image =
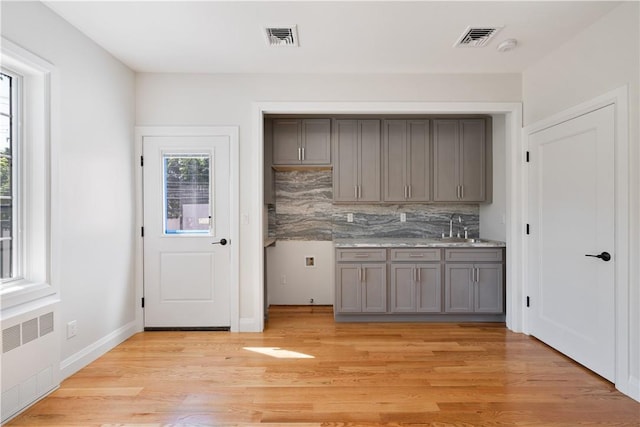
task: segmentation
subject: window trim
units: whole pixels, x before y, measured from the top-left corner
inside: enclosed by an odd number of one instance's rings
[[[21,77],[21,94],[18,129],[21,144],[19,165],[20,169],[19,190],[21,213],[19,230],[21,243],[20,254],[21,262],[20,271],[22,278],[0,284],[0,308],[4,310],[58,294],[57,263],[53,258],[58,252],[53,247],[52,224],[57,223],[58,218],[51,204],[53,192],[57,187],[57,180],[52,170],[57,158],[57,138],[55,137],[58,120],[59,109],[54,107],[54,101],[57,97],[57,77],[54,66],[47,61],[2,37],[0,46],[2,55],[2,67]]]

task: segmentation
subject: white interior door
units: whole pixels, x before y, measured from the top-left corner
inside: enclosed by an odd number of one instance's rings
[[[224,136],[157,136],[143,138],[144,242],[144,327],[230,327],[230,189],[230,177],[229,138]]]
[[[531,157],[529,181],[529,218],[531,226],[529,276],[531,304],[530,312],[531,331],[536,337],[611,381],[615,380],[615,296],[614,275],[616,256],[614,252],[614,106],[611,105],[529,135],[529,146]],[[589,256],[601,254],[601,258]]]

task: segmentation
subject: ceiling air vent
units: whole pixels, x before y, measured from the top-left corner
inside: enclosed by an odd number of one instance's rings
[[[487,26],[485,27],[468,27],[454,45],[454,47],[484,47],[503,27],[491,27]]]
[[[293,26],[265,27],[265,33],[268,46],[298,46],[297,29],[295,25]]]

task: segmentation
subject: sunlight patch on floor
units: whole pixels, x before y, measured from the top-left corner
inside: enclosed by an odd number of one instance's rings
[[[314,356],[290,350],[283,349],[276,347],[242,347],[246,350],[266,355],[277,358],[293,358],[297,359],[314,358]]]

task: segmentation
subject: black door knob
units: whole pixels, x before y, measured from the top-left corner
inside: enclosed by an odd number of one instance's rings
[[[228,243],[227,239],[223,238],[218,242],[214,242],[211,244],[219,244],[223,246],[224,246]]]
[[[585,256],[598,258],[601,259],[606,262],[611,260],[611,255],[607,252],[603,252],[600,254],[596,255],[586,254]]]

